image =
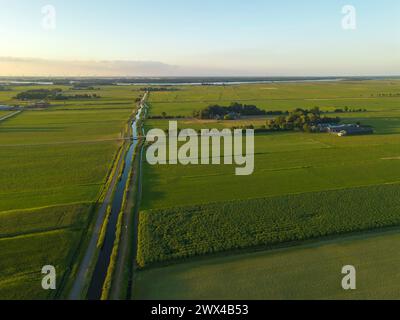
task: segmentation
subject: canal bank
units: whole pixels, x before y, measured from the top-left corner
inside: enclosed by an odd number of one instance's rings
[[[115,187],[114,194],[111,204],[111,212],[107,226],[104,243],[99,253],[97,261],[88,290],[87,297],[90,300],[98,300],[102,298],[104,285],[107,277],[112,277],[113,269],[109,270],[110,262],[116,263],[111,259],[115,259],[115,247],[115,243],[120,235],[121,230],[117,230],[120,227],[118,221],[121,215],[123,215],[124,205],[126,198],[125,192],[131,175],[132,164],[134,160],[135,151],[139,142],[139,124],[141,120],[142,113],[146,106],[144,102],[147,97],[147,92],[141,101],[140,106],[134,120],[132,122],[131,127],[132,133],[131,137],[132,141],[126,154],[124,160],[124,165],[121,176]]]
[[[147,92],[140,103],[135,117],[131,123],[131,129],[129,145],[122,148],[127,149],[125,154],[121,156],[117,163],[115,172],[104,199],[99,207],[99,210],[88,247],[82,260],[71,290],[68,297],[72,300],[83,299],[98,300],[101,298],[104,282],[106,278],[111,256],[116,238],[116,229],[119,215],[123,206],[126,183],[129,178],[133,160],[134,152],[138,144],[138,126],[145,106],[144,102],[147,97]],[[106,232],[102,248],[98,250],[97,245],[101,230],[105,219],[108,206],[111,206],[111,211],[107,225]]]

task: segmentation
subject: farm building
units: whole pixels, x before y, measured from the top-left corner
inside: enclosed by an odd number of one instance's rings
[[[373,129],[370,127],[365,127],[358,126],[354,127],[349,127],[337,133],[338,136],[357,135],[372,134],[374,133]]]
[[[46,101],[38,101],[40,102],[36,102],[28,107],[32,108],[46,108],[50,106],[50,103]]]
[[[372,134],[374,133],[373,129],[374,128],[357,125],[351,124],[347,124],[345,125],[335,126],[328,129],[330,133],[335,134],[339,136],[355,135]]]
[[[335,124],[336,125],[328,124],[321,124],[318,126],[321,132],[326,132],[340,136],[352,135],[373,134],[373,131],[374,132],[372,127],[362,126],[355,124],[343,124],[339,125]]]
[[[347,130],[351,128],[355,128],[358,126],[355,124],[343,124],[339,125],[332,125],[327,127],[327,132],[334,134],[337,134],[344,130]]]

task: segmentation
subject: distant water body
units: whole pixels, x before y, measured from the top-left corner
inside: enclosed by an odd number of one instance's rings
[[[210,82],[206,81],[202,82],[195,81],[191,82],[166,82],[162,81],[158,82],[145,81],[141,82],[120,82],[110,83],[110,85],[114,84],[120,86],[140,86],[144,85],[155,86],[163,86],[161,85],[170,86],[198,86],[202,85],[207,86],[230,85],[253,84],[268,84],[275,83],[308,82],[321,82],[342,81],[346,79],[342,79],[338,78],[336,79],[307,79],[285,80],[266,80],[232,81],[218,81]],[[36,81],[6,81],[0,80],[0,83],[14,85],[53,85],[56,83],[49,81],[50,82]],[[71,84],[78,82],[76,81],[71,81]]]
[[[14,81],[0,80],[0,83],[6,84],[23,85],[52,85],[55,83],[53,82],[32,81]]]
[[[115,84],[121,86],[144,85],[157,85],[162,86],[160,85],[175,86],[197,86],[202,85],[207,86],[230,85],[253,84],[265,84],[280,83],[313,82],[330,82],[343,81],[347,79],[341,78],[333,78],[335,79],[329,78],[331,79],[294,79],[288,80],[290,79],[274,80],[260,80],[238,81],[230,81],[198,82],[194,81],[194,82],[143,82],[119,83]]]
[[[162,78],[156,77],[138,77],[126,78],[122,77],[106,78],[48,78],[39,78],[35,79],[31,78],[18,79],[14,78],[6,78],[0,79],[0,84],[19,85],[72,85],[78,83],[90,85],[107,85],[130,86],[141,86],[145,85],[154,86],[198,86],[202,85],[207,86],[233,85],[250,84],[262,84],[285,83],[302,83],[325,82],[354,81],[370,80],[399,79],[399,77],[390,76],[384,77],[373,76],[369,77],[356,77],[255,77],[251,78],[241,77],[169,77]]]

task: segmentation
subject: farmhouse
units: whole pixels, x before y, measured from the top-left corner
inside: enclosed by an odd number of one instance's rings
[[[50,103],[46,101],[38,101],[40,102],[36,102],[28,107],[32,108],[46,108],[50,106]]]
[[[322,132],[326,132],[340,136],[355,135],[369,134],[373,134],[374,132],[372,127],[367,126],[363,126],[355,124],[343,124],[339,125],[335,124],[319,124],[318,127],[321,133]]]
[[[334,134],[337,134],[344,130],[348,130],[348,129],[357,127],[357,125],[355,124],[343,124],[339,125],[331,125],[327,127],[327,132]]]
[[[354,127],[349,127],[337,133],[338,136],[357,135],[372,134],[374,133],[373,129],[370,127],[365,127],[358,126]]]
[[[373,134],[374,130],[370,127],[362,126],[354,124],[345,124],[341,125],[333,126],[328,127],[328,132],[339,136],[356,135],[369,134]]]

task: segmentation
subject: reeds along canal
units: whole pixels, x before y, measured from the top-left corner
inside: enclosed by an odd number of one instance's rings
[[[102,293],[102,289],[106,278],[112,252],[116,235],[117,221],[122,208],[123,199],[127,182],[133,161],[133,155],[137,145],[139,142],[138,130],[140,119],[146,108],[145,101],[147,94],[147,92],[142,100],[138,111],[135,118],[132,122],[132,141],[125,156],[123,171],[121,178],[116,184],[111,206],[111,212],[107,227],[103,246],[99,254],[89,287],[88,294],[88,300],[100,300]]]

